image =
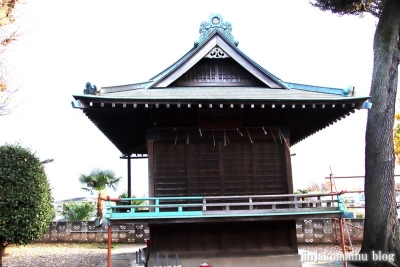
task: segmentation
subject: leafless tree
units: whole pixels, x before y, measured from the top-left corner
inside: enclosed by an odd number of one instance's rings
[[[0,116],[5,115],[10,113],[12,108],[10,104],[11,104],[14,94],[20,87],[12,85],[10,81],[9,66],[6,61],[5,57],[5,53],[10,44],[11,44],[16,40],[18,36],[18,32],[16,28],[14,13],[18,0],[2,0],[0,3]]]

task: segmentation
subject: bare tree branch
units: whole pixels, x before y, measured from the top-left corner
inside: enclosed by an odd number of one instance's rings
[[[0,3],[0,70],[0,116],[7,115],[12,111],[13,107],[10,106],[14,94],[18,91],[19,87],[11,84],[10,80],[9,69],[8,65],[6,62],[4,54],[7,49],[17,38],[19,36],[18,31],[15,26],[15,19],[12,13],[15,11],[16,5],[19,1],[17,0],[2,0]]]

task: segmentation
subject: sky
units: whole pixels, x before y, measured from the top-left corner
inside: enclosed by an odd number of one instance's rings
[[[239,43],[238,48],[260,65],[284,81],[343,88],[355,86],[357,96],[368,96],[372,72],[373,53],[372,49],[376,20],[367,14],[362,18],[354,16],[339,16],[318,10],[309,4],[309,0],[247,1],[204,0],[200,1],[177,0],[173,1],[157,0],[136,1],[128,0],[28,0],[19,6],[17,19],[22,34],[7,54],[13,83],[21,87],[12,103],[17,105],[9,115],[0,117],[0,144],[20,142],[23,146],[31,148],[41,160],[54,159],[54,163],[47,163],[45,167],[54,199],[59,200],[87,195],[81,188],[78,178],[80,174],[88,174],[93,168],[110,169],[123,178],[116,192],[109,191],[110,196],[116,196],[127,190],[127,160],[120,159],[121,153],[112,144],[79,109],[72,109],[71,102],[74,94],[82,94],[87,81],[99,87],[128,84],[147,81],[173,63],[193,47],[194,41],[198,39],[200,22],[207,21],[210,14],[217,13],[232,24],[232,34]],[[313,135],[291,148],[293,177],[294,189],[305,188],[312,182],[323,183],[331,170],[335,176],[364,175],[365,130],[367,110],[359,110],[349,117]],[[147,195],[147,160],[132,160],[132,192],[137,196]],[[350,181],[337,179],[338,189],[345,187]],[[362,179],[352,180],[362,186]]]

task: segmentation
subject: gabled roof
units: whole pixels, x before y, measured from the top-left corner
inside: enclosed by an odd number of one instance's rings
[[[101,89],[98,96],[109,97],[115,97],[118,95],[126,97],[139,95],[146,98],[146,93],[134,92],[137,90],[141,91],[151,89],[169,88],[170,90],[174,90],[170,85],[184,74],[192,67],[198,63],[201,59],[212,53],[215,49],[219,49],[223,53],[234,60],[238,64],[247,70],[263,84],[264,84],[266,89],[294,90],[290,92],[294,97],[300,95],[294,91],[297,90],[323,93],[315,96],[316,97],[327,98],[322,94],[346,96],[352,96],[353,90],[346,88],[336,88],[307,85],[283,81],[262,67],[249,57],[237,47],[238,43],[234,38],[231,33],[232,28],[230,22],[223,22],[222,16],[218,14],[211,14],[209,17],[209,22],[202,22],[200,28],[200,39],[195,42],[194,47],[178,60],[160,73],[149,79],[150,81],[133,84],[103,87]],[[148,92],[148,97],[153,98],[154,93]],[[278,93],[270,91],[271,97],[273,97]],[[216,24],[212,21],[218,21]],[[120,92],[119,95],[114,93]],[[281,93],[287,95],[287,93]]]
[[[195,47],[186,55],[185,60],[179,60],[158,75],[153,78],[152,83],[147,89],[153,88],[168,87],[173,82],[197,63],[216,47],[221,49],[243,67],[262,82],[267,88],[287,89],[285,85],[276,77],[261,67],[249,58],[230,42],[226,38],[218,29],[214,29],[207,38],[196,47]]]
[[[146,153],[146,131],[155,125],[153,121],[156,116],[170,126],[168,119],[163,119],[169,116],[175,116],[176,120],[182,120],[192,127],[196,127],[197,113],[204,113],[206,109],[228,110],[243,114],[252,119],[246,120],[245,127],[259,124],[261,119],[266,124],[284,123],[289,128],[291,145],[296,143],[341,119],[353,113],[355,109],[370,108],[369,96],[355,97],[354,88],[335,88],[316,86],[283,81],[260,66],[237,48],[238,43],[231,34],[232,27],[229,22],[224,22],[219,14],[211,14],[208,22],[200,23],[200,37],[195,43],[193,48],[169,67],[146,82],[126,85],[103,87],[99,91],[88,82],[83,95],[74,95],[73,107],[82,109],[89,118],[113,143],[124,155]],[[199,82],[192,85],[186,85],[183,78],[190,73],[198,73],[196,67],[206,66],[210,60],[214,63],[220,60],[225,62],[225,66],[237,65],[245,72],[243,77],[251,77],[249,84],[231,82],[231,84]]]
[[[112,93],[110,92],[138,89],[164,88],[168,86],[208,54],[216,48],[221,50],[243,67],[264,84],[267,88],[282,89],[288,89],[288,87],[277,77],[263,68],[237,48],[238,43],[230,33],[231,29],[230,23],[224,22],[219,14],[212,14],[209,18],[209,22],[203,22],[200,27],[200,38],[195,43],[194,47],[178,60],[170,66],[155,76],[150,78],[148,82],[120,86],[104,87],[101,90],[101,94]],[[211,22],[217,18],[219,23]]]

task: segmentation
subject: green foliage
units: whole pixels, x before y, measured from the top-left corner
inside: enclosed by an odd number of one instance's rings
[[[89,175],[81,174],[79,178],[80,183],[85,185],[87,187],[82,187],[83,190],[92,192],[94,190],[98,192],[99,193],[108,187],[113,189],[115,191],[118,184],[121,178],[122,177],[115,177],[114,171],[108,170],[93,169]]]
[[[298,194],[308,194],[309,190],[307,189],[298,189],[293,193]]]
[[[354,212],[355,214],[355,218],[358,219],[364,219],[365,217],[365,211],[358,211],[352,208],[347,209],[348,212]]]
[[[70,221],[75,221],[86,220],[90,217],[94,216],[95,206],[93,203],[87,202],[71,202],[63,204],[62,211],[62,215],[65,220]]]
[[[26,244],[38,238],[48,230],[49,223],[54,213],[54,208],[52,202],[51,192],[47,178],[42,164],[38,158],[27,148],[25,148],[18,144],[14,145],[7,144],[0,147],[0,234],[7,237],[8,242],[19,244]]]
[[[82,187],[83,190],[92,192],[94,190],[98,192],[97,213],[97,218],[103,218],[103,204],[100,198],[101,194],[107,187],[111,188],[115,191],[118,184],[122,177],[115,177],[114,171],[108,170],[93,169],[89,175],[81,174],[79,178],[80,183],[86,185],[86,187]]]
[[[360,219],[364,219],[365,217],[365,212],[359,211],[357,211],[356,214],[356,218]]]
[[[324,11],[330,11],[333,13],[341,15],[361,15],[364,13],[369,13],[374,16],[379,17],[383,8],[384,0],[315,0],[315,2],[311,2],[312,5]]]
[[[146,204],[146,200],[131,200],[130,206],[131,205],[144,205]],[[120,195],[119,194],[119,198],[128,198],[128,194],[129,193],[125,192]],[[138,198],[134,195],[133,194],[131,198]]]

